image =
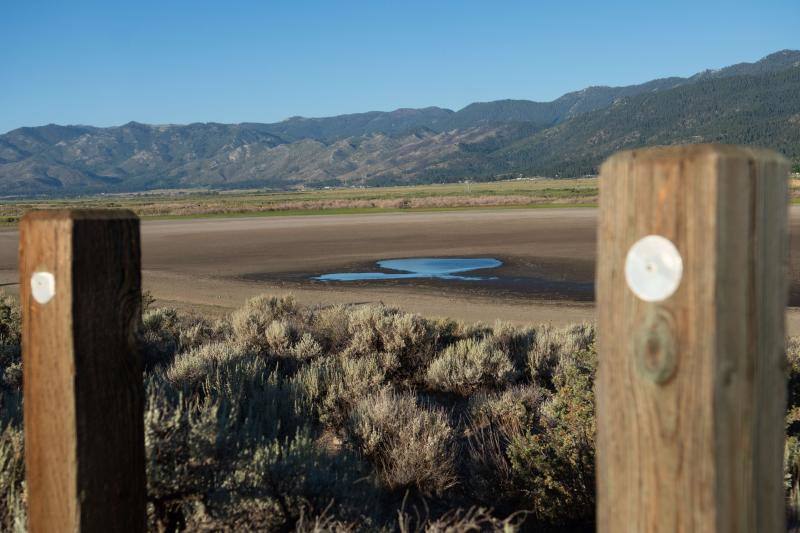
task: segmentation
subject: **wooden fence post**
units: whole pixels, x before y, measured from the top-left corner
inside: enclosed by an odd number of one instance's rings
[[[669,531],[726,532],[783,532],[785,505],[782,483],[785,396],[784,315],[787,293],[787,161],[775,152],[720,145],[694,145],[619,152],[603,164],[600,180],[600,211],[597,283],[598,327],[597,425],[598,531],[608,533]]]
[[[139,219],[129,211],[34,211],[23,217],[20,227],[21,302],[23,313],[24,430],[29,526],[31,532],[60,532],[143,531],[145,527],[145,470],[143,416],[143,390],[140,359],[135,336],[141,310]]]

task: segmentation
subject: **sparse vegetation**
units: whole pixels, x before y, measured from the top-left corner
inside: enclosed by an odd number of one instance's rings
[[[24,477],[24,465],[21,402],[22,373],[20,352],[21,320],[19,308],[13,300],[0,292],[0,530],[7,531],[22,532],[26,530],[26,519]]]
[[[596,207],[598,196],[598,182],[595,176],[575,179],[559,180],[542,178],[496,181],[486,183],[422,185],[394,187],[345,188],[296,191],[212,191],[172,192],[34,200],[0,200],[0,227],[16,225],[25,212],[32,209],[97,208],[129,208],[142,218],[176,218],[292,215],[355,214],[494,208]],[[795,174],[790,181],[790,196],[793,202],[800,202],[800,180]],[[799,166],[795,165],[793,172],[798,173]]]
[[[503,324],[470,326],[446,320],[430,320],[382,306],[312,308],[300,306],[292,298],[259,297],[226,318],[213,321],[164,309],[148,309],[143,318],[142,342],[145,358],[148,518],[151,530],[445,531],[591,527],[594,510],[594,328],[586,324],[558,330],[549,327],[517,328]],[[26,523],[22,424],[19,312],[11,298],[1,298],[0,311],[0,530],[23,531]],[[800,341],[792,339],[788,347],[790,401],[787,416],[786,487],[790,513],[797,513],[800,487]]]
[[[393,187],[345,188],[292,191],[212,191],[172,192],[22,201],[0,201],[0,225],[15,225],[24,213],[31,209],[54,209],[75,207],[116,208],[132,209],[139,217],[181,218],[185,217],[299,215],[399,212],[452,209],[537,207],[581,205],[595,205],[597,198],[597,178],[570,180],[535,179],[500,181],[485,183],[425,185]]]

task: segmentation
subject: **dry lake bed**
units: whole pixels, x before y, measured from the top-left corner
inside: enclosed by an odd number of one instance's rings
[[[293,293],[301,303],[312,304],[380,302],[430,316],[445,316],[469,321],[565,324],[593,319],[593,281],[595,257],[596,208],[547,208],[380,214],[191,219],[142,222],[144,284],[162,304],[208,312],[222,312],[240,305],[246,298],[263,293]],[[17,293],[17,231],[0,229],[0,289]],[[800,306],[800,213],[800,208],[791,208],[792,251],[790,305]],[[789,333],[800,334],[800,310],[789,309]],[[413,258],[447,261],[416,262],[410,267],[390,261]],[[418,268],[422,270],[416,273],[396,268]]]

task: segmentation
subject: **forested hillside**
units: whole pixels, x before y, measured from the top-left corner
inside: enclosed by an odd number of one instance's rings
[[[520,173],[564,177],[595,173],[604,158],[618,150],[653,145],[711,142],[765,146],[778,150],[796,161],[800,158],[800,67],[794,67],[784,71],[760,76],[747,75],[724,78],[709,78],[669,90],[619,99],[610,107],[583,114],[554,127],[531,133],[522,127],[500,144],[494,139],[470,145],[467,149],[472,156],[447,169],[445,177],[467,172],[488,176],[504,173]]]

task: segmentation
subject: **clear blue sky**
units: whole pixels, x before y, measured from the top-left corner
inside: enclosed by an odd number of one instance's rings
[[[520,98],[544,101],[589,85],[624,85],[670,75],[685,75],[742,61],[752,61],[779,49],[800,48],[800,0],[690,1],[441,1],[303,2],[109,1],[104,2],[7,0],[0,11],[0,133],[23,125],[64,124],[118,125],[133,120],[150,123],[277,121],[293,115],[322,116],[353,112],[437,105],[457,109],[473,101]]]

